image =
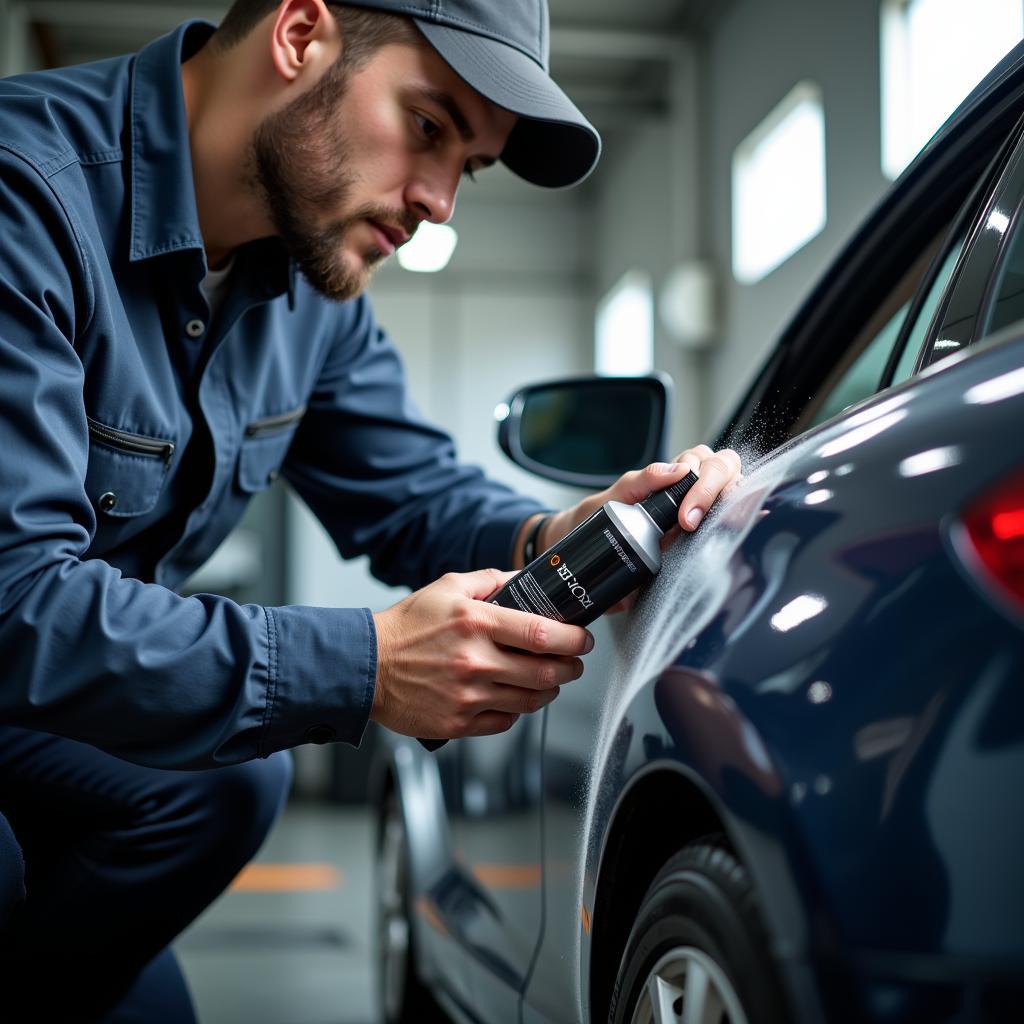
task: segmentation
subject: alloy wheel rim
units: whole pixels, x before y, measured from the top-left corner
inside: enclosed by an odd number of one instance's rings
[[[397,1019],[403,1001],[410,942],[409,925],[405,910],[404,887],[404,827],[393,809],[384,824],[380,854],[380,870],[378,892],[378,932],[381,987],[385,1020],[390,1021]]]
[[[631,1019],[631,1024],[749,1024],[737,993],[724,969],[705,952],[694,947],[676,947],[662,956],[649,973]]]

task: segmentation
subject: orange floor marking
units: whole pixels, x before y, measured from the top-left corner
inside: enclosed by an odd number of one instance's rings
[[[542,878],[541,866],[537,864],[520,865],[482,864],[472,866],[472,873],[483,885],[496,889],[532,889],[540,887]]]
[[[244,868],[231,885],[232,891],[269,892],[330,890],[340,888],[344,883],[344,873],[335,865],[324,863],[253,863]]]

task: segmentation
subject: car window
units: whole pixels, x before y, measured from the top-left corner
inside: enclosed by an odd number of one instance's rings
[[[874,336],[860,355],[830,391],[826,390],[824,398],[816,412],[809,408],[807,426],[814,426],[829,419],[851,405],[876,391],[893,348],[899,335],[910,304],[908,299]]]
[[[892,378],[891,383],[895,384],[907,379],[912,375],[916,361],[927,338],[928,330],[932,322],[944,291],[951,277],[955,265],[963,248],[962,237],[949,251],[933,280],[924,299],[917,317],[897,362]]]
[[[984,334],[993,333],[1019,320],[1024,319],[1024,232],[1020,231],[1019,216],[1018,225],[1010,244],[1010,249],[1002,267]]]
[[[980,339],[1024,318],[1024,152],[1012,166],[1007,174],[997,213],[1005,219],[1005,231],[998,260],[998,268],[988,307],[982,319],[982,327],[977,333]]]
[[[965,258],[959,263],[936,317],[936,327],[930,347],[923,352],[916,368],[930,366],[964,349],[1020,316],[1022,304],[1020,294],[1024,264],[1017,239],[1024,184],[1024,124],[1023,117],[1017,125],[994,186],[972,225]]]
[[[822,423],[859,401],[876,393],[886,382],[886,370],[892,361],[897,361],[890,383],[898,383],[910,376],[943,293],[962,248],[962,238],[950,246],[941,263],[928,278],[925,274],[949,231],[945,230],[932,241],[851,345],[845,359],[822,389],[822,394],[810,402],[797,427],[805,429]],[[928,290],[915,309],[911,297],[923,281]],[[913,318],[912,324],[905,323],[909,312]]]

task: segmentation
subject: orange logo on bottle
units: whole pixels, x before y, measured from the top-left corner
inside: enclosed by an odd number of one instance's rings
[[[558,565],[561,561],[560,555],[555,554],[550,559],[550,565],[554,567]]]

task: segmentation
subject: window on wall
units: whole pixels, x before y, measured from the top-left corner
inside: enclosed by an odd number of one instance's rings
[[[595,326],[595,369],[600,374],[618,376],[641,376],[653,370],[654,336],[654,303],[651,277],[641,270],[630,270],[614,285],[598,305]]]
[[[882,0],[881,15],[882,168],[889,177],[895,179],[966,96],[1003,55],[1024,36],[1024,2],[1016,0]]]
[[[732,161],[733,273],[738,281],[749,284],[760,280],[816,236],[826,224],[826,186],[824,114],[820,89],[811,82],[803,82],[796,86],[738,146]]]

